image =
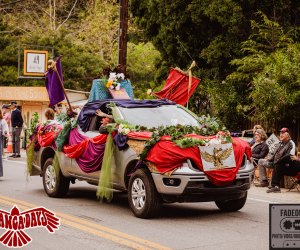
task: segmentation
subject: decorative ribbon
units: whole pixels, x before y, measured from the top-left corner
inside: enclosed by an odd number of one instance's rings
[[[108,200],[109,201],[111,201],[113,196],[112,190],[111,177],[111,162],[113,154],[114,148],[113,138],[112,133],[109,133],[105,146],[104,156],[102,162],[101,171],[99,179],[97,191],[96,195],[97,195],[98,199],[102,199],[104,198]]]

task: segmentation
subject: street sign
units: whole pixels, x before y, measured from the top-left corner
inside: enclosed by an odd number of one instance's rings
[[[279,143],[280,142],[276,135],[273,133],[266,141],[267,146],[268,144],[269,149],[269,153],[273,153],[275,148],[275,145]]]
[[[48,55],[48,51],[32,50],[24,50],[24,75],[27,76],[43,76],[47,69]]]

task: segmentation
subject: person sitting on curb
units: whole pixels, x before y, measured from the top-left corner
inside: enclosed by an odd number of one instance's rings
[[[266,159],[261,159],[258,161],[258,165],[260,182],[254,186],[261,187],[265,187],[269,186],[269,183],[267,179],[266,172],[266,168],[275,168],[279,165],[283,165],[288,162],[289,162],[290,158],[290,155],[295,155],[295,145],[290,136],[289,131],[287,128],[282,128],[280,131],[280,143],[276,145],[276,147],[273,153]],[[279,184],[278,186],[275,190],[279,189],[279,193],[280,191]],[[270,188],[271,189],[274,193],[274,188]],[[275,186],[271,186],[273,187],[277,186],[276,184]]]

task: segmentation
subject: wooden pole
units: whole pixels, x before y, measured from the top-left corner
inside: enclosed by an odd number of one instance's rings
[[[128,0],[119,0],[120,4],[119,21],[119,34],[118,63],[121,67],[123,70],[124,75],[126,73],[126,69],[127,47],[127,40],[128,20]]]
[[[72,107],[70,103],[69,99],[66,93],[62,80],[56,68],[56,67],[52,70],[54,70],[54,73],[55,71],[58,77],[62,88],[66,99],[69,106],[69,108],[72,112]]]

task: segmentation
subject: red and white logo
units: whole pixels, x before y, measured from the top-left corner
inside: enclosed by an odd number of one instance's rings
[[[53,233],[59,229],[60,219],[53,213],[45,208],[40,207],[22,212],[21,213],[19,209],[15,206],[11,209],[10,213],[4,210],[0,210],[0,229],[6,229],[6,232],[0,236],[0,242],[4,245],[11,248],[20,248],[29,244],[32,240],[30,236],[23,231],[26,229],[40,227],[46,227],[49,233]]]

